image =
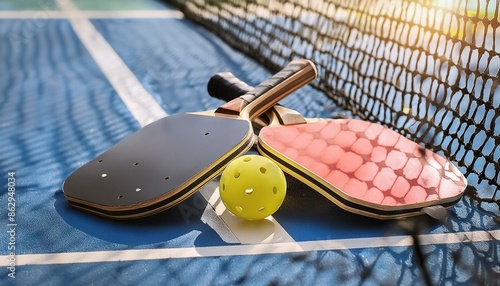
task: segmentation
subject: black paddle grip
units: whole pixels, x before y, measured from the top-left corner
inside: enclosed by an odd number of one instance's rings
[[[240,96],[245,94],[253,89],[253,87],[248,85],[230,72],[222,72],[216,74],[211,77],[208,83],[207,87],[209,95],[212,97],[228,102]]]
[[[238,97],[240,97],[248,103],[251,102],[266,92],[282,83],[294,75],[300,72],[307,77],[312,76],[306,80],[309,81],[315,78],[317,74],[316,68],[312,62],[305,60],[294,60],[289,65],[279,72],[256,87],[250,86],[229,72],[224,72],[218,73],[211,77],[208,83],[207,87],[209,95],[211,96],[228,102]],[[313,69],[313,72],[303,72],[308,68]]]
[[[299,80],[294,80],[295,83],[287,85],[287,91],[284,90],[280,93],[285,96],[289,94],[300,87],[305,83],[307,83],[316,78],[317,74],[316,68],[314,64],[307,60],[294,60],[283,69],[270,78],[266,80],[241,97],[248,102],[253,102],[257,98],[274,88],[275,88],[286,81],[290,81],[295,75],[300,75]]]

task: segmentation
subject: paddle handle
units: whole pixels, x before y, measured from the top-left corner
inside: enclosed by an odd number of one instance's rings
[[[219,107],[215,112],[219,114],[238,115],[253,120],[279,102],[279,101],[316,78],[317,72],[315,64],[308,60],[301,59],[290,62],[284,69],[251,90]],[[238,85],[236,86],[245,87],[242,85]]]
[[[221,72],[212,76],[209,81],[207,85],[207,89],[210,96],[224,101],[228,102],[251,91],[254,88],[240,79],[230,72]]]

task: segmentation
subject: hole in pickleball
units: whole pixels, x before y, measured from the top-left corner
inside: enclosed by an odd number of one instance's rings
[[[104,173],[100,175],[102,176],[100,177],[104,178],[108,176],[106,173]]]
[[[260,169],[259,169],[262,174],[265,174],[267,171],[268,170],[264,167],[260,167]]]
[[[225,191],[225,184],[222,184],[222,191]]]
[[[236,206],[235,209],[240,212],[244,211],[242,210],[244,209],[240,206]]]
[[[248,196],[249,195],[253,194],[254,190],[251,188],[247,189],[246,188],[245,192]]]
[[[260,212],[264,211],[266,209],[263,207],[261,207],[257,210]]]
[[[122,199],[123,197],[123,195],[121,195],[117,197],[119,198],[117,199]]]
[[[250,162],[252,159],[253,158],[247,157],[246,157],[242,160],[245,162]]]
[[[139,188],[136,188],[135,191],[137,192],[139,192],[143,189]]]
[[[273,188],[273,194],[275,194],[276,196],[277,192],[277,188],[275,185]]]
[[[236,171],[235,171],[233,175],[235,179],[236,178],[239,178],[240,176],[240,172]]]

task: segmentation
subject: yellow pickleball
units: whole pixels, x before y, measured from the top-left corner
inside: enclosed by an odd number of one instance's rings
[[[219,184],[219,190],[221,199],[228,210],[238,217],[248,220],[257,220],[265,218],[275,213],[282,204],[286,194],[286,180],[283,171],[272,161],[265,157],[257,155],[246,155],[233,160],[226,168],[223,172]]]

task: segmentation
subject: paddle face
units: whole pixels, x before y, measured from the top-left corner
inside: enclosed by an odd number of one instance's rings
[[[221,117],[212,117],[190,114],[180,114],[163,118],[141,129],[77,170],[67,178],[63,186],[64,193],[72,205],[98,214],[115,218],[131,218],[140,217],[166,209],[183,200],[218,173],[232,158],[246,152],[253,144],[251,127],[248,121]],[[206,170],[211,170],[211,174],[206,174]],[[219,126],[224,126],[224,131]]]
[[[420,214],[423,207],[437,204],[448,207],[456,203],[461,197],[467,184],[465,178],[456,167],[447,160],[393,131],[380,125],[360,120],[346,120],[339,119],[284,126],[270,126],[262,129],[259,136],[259,151],[279,163],[285,170],[302,178],[303,181],[346,210],[377,218],[395,218]]]
[[[276,105],[260,123],[265,122],[271,125],[260,129],[258,149],[261,154],[270,158],[280,165],[285,171],[299,179],[344,209],[359,214],[381,219],[405,217],[424,213],[422,209],[426,207],[440,205],[447,208],[457,203],[463,194],[467,183],[465,178],[456,167],[447,160],[399,134],[381,125],[354,119],[297,119],[297,112]],[[218,90],[217,97],[228,100],[247,89],[251,88],[231,74],[225,73],[212,77],[209,90]],[[284,126],[271,126],[280,124]]]
[[[196,114],[182,114],[166,117],[150,124],[141,129],[77,170],[67,178],[62,187],[64,194],[72,206],[100,215],[117,219],[126,219],[137,218],[153,214],[169,208],[181,202],[194,193],[203,185],[222,172],[225,166],[233,159],[249,150],[255,141],[251,121],[290,93],[304,85],[316,77],[316,70],[313,63],[305,60],[297,60],[291,62],[287,67],[249,92],[223,105],[216,110],[203,112]],[[242,107],[236,112],[232,111],[233,106]]]

